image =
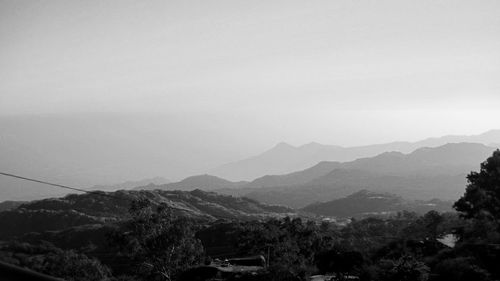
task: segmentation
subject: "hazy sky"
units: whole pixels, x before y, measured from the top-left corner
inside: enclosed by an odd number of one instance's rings
[[[352,145],[399,140],[412,140],[447,134],[470,134],[500,127],[500,0],[366,1],[293,1],[165,1],[29,1],[0,1],[0,113],[6,114],[70,113],[77,112],[163,112],[192,119],[213,120],[212,129],[236,135],[251,132],[259,146],[269,146],[272,142],[285,141],[297,144],[313,141],[332,144]]]

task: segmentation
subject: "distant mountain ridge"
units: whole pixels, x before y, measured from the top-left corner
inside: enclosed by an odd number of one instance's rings
[[[322,202],[346,196],[354,192],[365,189],[376,192],[389,192],[406,198],[426,200],[437,198],[448,200],[456,200],[463,192],[466,182],[466,176],[470,171],[479,169],[479,164],[492,154],[495,148],[473,143],[448,144],[434,148],[422,148],[408,154],[396,152],[383,153],[374,157],[364,158],[349,162],[342,163],[334,162],[322,162],[305,170],[285,175],[264,176],[249,183],[246,188],[234,189],[222,189],[217,192],[252,198],[261,202],[286,205],[295,208],[301,208],[314,202]]]
[[[301,146],[295,147],[286,143],[280,143],[271,149],[259,155],[235,162],[225,164],[210,171],[210,174],[235,181],[242,180],[252,180],[267,175],[274,175],[287,174],[295,171],[302,170],[324,161],[330,161],[345,162],[354,160],[360,158],[372,157],[385,152],[393,152],[409,153],[419,148],[428,147],[437,147],[449,143],[459,143],[463,142],[478,143],[497,147],[500,143],[500,130],[493,130],[477,135],[466,136],[452,135],[435,138],[430,138],[416,142],[396,142],[381,144],[351,147],[344,147],[333,145],[326,145],[315,143],[311,143]]]
[[[400,142],[354,147],[345,147],[312,143],[296,147],[282,142],[269,151],[252,158],[224,165],[225,168],[211,170],[210,174],[221,179],[200,178],[168,186],[165,179],[159,180],[153,176],[162,175],[176,179],[205,172],[218,163],[222,163],[232,157],[224,156],[218,152],[208,152],[209,143],[198,151],[197,148],[176,149],[177,142],[189,142],[195,134],[186,136],[186,132],[176,134],[176,141],[171,141],[170,134],[162,130],[162,126],[154,126],[154,130],[143,124],[161,123],[157,116],[117,116],[99,115],[93,116],[78,115],[70,117],[59,116],[0,117],[0,155],[0,169],[5,172],[89,190],[94,189],[109,191],[139,187],[146,189],[189,190],[198,188],[204,190],[239,189],[230,194],[243,195],[247,193],[240,188],[250,188],[288,186],[305,184],[333,170],[337,164],[393,151],[407,153],[422,147],[435,147],[442,143],[463,141],[492,144],[500,143],[500,130],[493,130],[476,136],[449,136],[427,139],[416,143]],[[16,179],[0,176],[0,200],[23,201],[66,195],[68,191]],[[146,181],[126,181],[131,178],[146,178]],[[246,179],[253,182],[247,184],[239,179]],[[318,164],[323,170],[316,168],[308,169]]]
[[[114,191],[124,189],[137,189],[137,187],[149,186],[154,185],[161,185],[170,183],[170,181],[162,177],[153,177],[155,178],[150,178],[134,181],[127,181],[122,183],[107,185],[96,185],[91,188],[91,190]]]
[[[198,189],[208,191],[223,188],[236,188],[245,186],[249,182],[232,182],[225,179],[210,175],[205,174],[203,175],[199,175],[188,177],[178,182],[170,183],[166,184],[156,185],[139,186],[134,188],[134,190],[153,190],[157,189],[164,190],[176,190],[189,191]]]
[[[198,189],[236,196],[244,196],[264,203],[284,205],[294,208],[301,208],[314,202],[322,202],[342,197],[364,189],[374,192],[389,192],[408,199],[428,200],[435,198],[446,200],[456,200],[461,194],[466,183],[466,175],[473,170],[477,170],[479,164],[489,156],[495,148],[476,143],[451,143],[432,148],[420,148],[410,153],[406,154],[399,152],[386,152],[373,157],[362,158],[348,162],[333,162],[323,161],[307,169],[283,175],[269,175],[258,178],[250,182],[234,182],[211,175],[201,175],[189,177],[179,182],[162,185],[152,185],[135,188],[149,190],[193,190]]]
[[[256,179],[250,182],[247,187],[257,188],[264,187],[290,186],[304,184],[312,181],[321,182],[320,178],[327,175],[337,169],[342,169],[346,170],[350,169],[384,173],[389,175],[394,174],[423,172],[436,174],[452,172],[459,173],[464,173],[463,169],[476,167],[478,163],[482,162],[495,148],[486,146],[481,144],[465,143],[449,144],[434,148],[420,148],[409,154],[405,154],[398,152],[386,152],[373,157],[367,157],[348,162],[334,162],[324,161],[304,170],[282,175],[267,175]],[[442,170],[435,170],[434,167],[438,167]]]

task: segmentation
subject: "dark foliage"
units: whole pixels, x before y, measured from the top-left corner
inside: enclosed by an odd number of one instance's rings
[[[479,172],[472,172],[467,176],[468,184],[464,195],[456,202],[454,206],[461,214],[465,218],[469,219],[486,220],[491,221],[497,224],[497,228],[500,218],[500,150],[496,150],[491,157],[481,164],[481,168]]]
[[[103,265],[95,258],[90,258],[86,255],[77,253],[71,250],[67,251],[57,248],[48,243],[43,243],[39,245],[33,245],[26,243],[12,242],[0,247],[0,260],[22,267],[25,267],[38,272],[43,273],[62,278],[69,281],[84,281],[109,280],[111,276],[111,272],[107,267]]]
[[[117,247],[120,256],[126,257],[133,265],[127,273],[142,278],[153,278],[165,280],[174,280],[184,270],[201,262],[203,255],[203,248],[200,241],[195,238],[195,234],[193,222],[185,218],[181,218],[174,217],[171,209],[164,205],[154,206],[147,200],[134,201],[130,209],[131,219],[125,222],[119,230],[110,235],[110,242]]]
[[[449,280],[464,281],[468,281],[472,280],[477,281],[484,281],[491,280],[489,277],[489,273],[478,265],[476,259],[469,257],[457,257],[443,260],[436,265],[435,269],[436,277],[433,278],[433,281],[444,281]]]

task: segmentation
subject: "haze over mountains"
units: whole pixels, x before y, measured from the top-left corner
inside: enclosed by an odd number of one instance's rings
[[[409,199],[429,200],[437,198],[444,200],[455,200],[461,195],[466,184],[466,176],[470,171],[478,170],[480,163],[490,155],[496,148],[476,143],[451,143],[433,148],[420,148],[411,153],[405,154],[398,152],[386,152],[373,157],[363,158],[347,162],[333,162],[323,161],[307,169],[283,175],[269,175],[258,178],[250,182],[232,182],[212,175],[202,175],[190,177],[177,183],[144,187],[140,189],[187,190],[199,189],[215,191],[219,193],[237,196],[245,196],[261,202],[284,205],[294,208],[300,208],[316,202],[323,202],[346,196],[361,190],[367,190],[371,192],[384,192],[394,194]]]
[[[40,196],[60,197],[29,202],[7,201],[0,204],[0,221],[4,227],[0,232],[0,238],[23,237],[35,241],[42,238],[57,241],[68,233],[77,240],[84,239],[88,235],[103,235],[104,229],[126,216],[130,201],[141,198],[146,198],[155,204],[166,203],[175,213],[204,222],[221,219],[230,220],[251,220],[294,215],[322,219],[326,217],[342,218],[391,215],[403,210],[424,213],[431,210],[444,212],[452,210],[451,205],[464,191],[467,173],[479,169],[479,165],[497,149],[500,138],[500,131],[492,131],[478,136],[460,137],[447,137],[419,142],[426,145],[408,153],[396,151],[385,151],[374,156],[362,157],[349,161],[319,161],[304,169],[285,174],[267,175],[248,181],[233,181],[209,174],[190,176],[178,182],[168,182],[165,178],[157,177],[111,185],[95,186],[91,189],[111,190],[116,189],[136,189],[109,192],[104,196],[102,191],[81,195],[44,194]],[[283,168],[294,159],[301,163],[312,161],[325,146],[317,144],[306,145],[302,148],[295,148],[281,143],[270,154],[264,153],[264,157],[253,158],[254,164],[267,157],[281,157]],[[364,147],[345,148],[326,146],[328,151],[337,151],[340,159],[364,153],[374,153],[378,149],[398,148],[404,150],[416,145],[415,143],[394,143]],[[29,191],[23,181],[0,190],[1,201],[9,200],[11,195]],[[260,165],[280,166],[276,162],[261,161]],[[97,162],[92,168],[106,167]],[[134,163],[117,163],[131,167]],[[138,166],[140,171],[147,168]],[[452,142],[466,140],[472,142]],[[33,186],[39,190],[41,186]],[[448,141],[452,143],[439,144]]]
[[[276,204],[281,204],[296,208],[300,208],[315,202],[323,202],[345,196],[364,189],[371,191],[392,193],[410,199],[419,199],[428,200],[436,198],[447,200],[455,200],[461,195],[466,184],[466,176],[470,171],[479,169],[479,164],[493,152],[496,148],[474,143],[448,144],[434,148],[421,148],[409,154],[405,154],[397,152],[387,152],[374,157],[364,158],[349,162],[322,162],[308,169],[285,175],[266,176],[250,182],[246,189],[225,189],[218,191],[224,193],[250,197],[259,201]]]
[[[203,173],[213,167],[246,154],[221,141],[221,134],[206,132],[213,120],[206,118],[206,123],[200,123],[176,116],[153,114],[104,114],[91,114],[0,116],[0,170],[6,172],[82,188],[91,188],[96,185],[108,186],[129,181],[137,181],[159,177],[175,181],[191,175]],[[65,194],[64,190],[36,184],[0,177],[0,200],[29,200]]]
[[[144,186],[149,184],[164,185],[167,179],[175,181],[187,177],[191,178],[169,185],[166,189],[190,190],[196,188],[208,190],[235,189],[229,193],[239,195],[250,188],[267,187],[296,186],[316,180],[317,185],[324,185],[318,178],[325,175],[338,165],[344,169],[355,170],[339,163],[393,151],[408,153],[420,147],[434,147],[451,142],[471,142],[489,145],[500,142],[500,130],[495,130],[473,136],[450,136],[428,139],[418,142],[397,142],[365,146],[345,147],[312,143],[298,147],[283,143],[257,156],[234,162],[228,162],[232,159],[242,159],[246,153],[237,149],[215,132],[206,134],[201,140],[197,135],[211,126],[213,120],[207,119],[207,123],[191,124],[184,127],[171,125],[189,121],[163,115],[131,115],[115,114],[77,115],[66,116],[58,115],[0,117],[0,170],[7,172],[87,189],[117,190]],[[33,183],[0,177],[0,201],[11,200],[30,200],[65,195],[66,191]],[[388,167],[397,174],[398,164]],[[370,177],[359,174],[354,176],[359,180]],[[190,177],[201,174],[210,174],[200,177]],[[390,161],[399,161],[397,156]]]
[[[155,178],[151,178],[135,181],[127,181],[122,183],[107,185],[96,185],[91,188],[92,190],[113,191],[119,190],[136,189],[139,187],[153,186],[166,184],[170,183],[170,181],[164,178],[160,177],[153,177]]]

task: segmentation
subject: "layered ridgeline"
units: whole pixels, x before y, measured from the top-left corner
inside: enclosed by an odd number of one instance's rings
[[[440,212],[447,212],[452,211],[453,201],[443,201],[435,199],[429,201],[411,200],[406,200],[399,196],[387,193],[379,193],[362,190],[343,198],[333,200],[326,202],[318,203],[314,203],[303,208],[302,211],[323,216],[341,218],[376,216],[384,216],[393,215],[401,211],[408,211],[423,214],[433,210]]]
[[[226,164],[210,171],[211,174],[234,181],[251,180],[265,175],[278,174],[285,174],[308,168],[322,161],[334,161],[343,162],[352,161],[359,158],[372,157],[385,152],[394,151],[404,153],[409,153],[419,148],[426,147],[436,147],[444,145],[448,143],[458,143],[463,142],[478,143],[496,147],[500,142],[500,130],[492,130],[479,135],[465,136],[447,136],[436,138],[431,138],[416,142],[395,142],[383,144],[349,147],[311,143],[296,147],[286,143],[281,143],[269,150],[259,155],[238,161]]]
[[[240,198],[197,190],[188,192],[184,191],[164,191],[160,190],[150,191],[121,191],[107,193],[103,192],[90,193],[78,195],[74,194],[59,198],[54,198],[28,202],[12,209],[0,212],[0,240],[10,237],[30,232],[39,232],[64,229],[86,225],[102,225],[118,221],[127,217],[131,202],[138,199],[147,199],[154,204],[164,203],[171,207],[174,214],[199,220],[208,221],[219,219],[233,219],[242,220],[255,219],[272,216],[283,216],[294,212],[290,209],[285,207],[262,204],[247,198]]]
[[[467,143],[448,144],[434,148],[422,148],[408,154],[396,152],[387,152],[374,157],[360,159],[349,162],[322,162],[308,169],[290,174],[261,177],[251,182],[243,188],[235,189],[219,189],[221,193],[245,196],[265,203],[280,204],[296,208],[301,208],[315,202],[323,202],[343,197],[363,189],[379,192],[388,192],[408,199],[429,200],[435,198],[446,200],[455,200],[463,193],[463,189],[466,183],[466,175],[472,170],[476,170],[481,162],[490,155],[495,148],[479,144]]]
[[[346,147],[313,143],[297,147],[282,143],[270,150],[254,157],[220,166],[222,164],[235,159],[241,159],[247,153],[241,147],[222,142],[220,134],[215,134],[199,139],[199,128],[206,128],[206,124],[197,124],[193,127],[183,125],[187,120],[174,120],[161,115],[124,114],[77,114],[75,115],[56,115],[13,117],[0,117],[0,171],[86,189],[111,191],[149,185],[165,185],[168,181],[158,176],[170,179],[179,179],[192,175],[207,173],[230,181],[225,183],[214,181],[213,188],[231,188],[241,181],[250,181],[266,175],[282,175],[306,169],[322,161],[333,161],[344,162],[366,157],[372,157],[388,151],[409,153],[420,147],[434,147],[452,142],[471,142],[489,145],[500,143],[500,129],[475,136],[450,136],[414,142],[398,142],[368,146]],[[44,198],[60,196],[67,194],[64,190],[42,187],[38,184],[18,180],[7,177],[0,177],[0,199],[25,201]],[[208,190],[211,184],[206,180],[204,184],[199,182],[195,185],[202,185]],[[187,182],[175,188],[181,189],[195,184]],[[302,182],[307,182],[317,175],[313,175],[309,178],[303,178]],[[182,122],[183,126],[174,125],[178,121]]]
[[[139,187],[138,189],[185,190],[197,189],[215,191],[222,194],[248,197],[264,203],[284,205],[294,208],[302,208],[315,202],[323,202],[343,197],[364,189],[371,191],[391,193],[412,200],[430,200],[435,198],[445,200],[455,200],[463,193],[463,189],[466,183],[466,175],[471,171],[477,169],[479,163],[497,148],[475,143],[454,143],[432,148],[421,148],[407,154],[396,152],[385,152],[374,157],[364,158],[348,162],[333,162],[323,161],[307,169],[283,175],[269,175],[258,178],[250,182],[234,182],[214,176],[208,175],[193,176],[176,183]]]

